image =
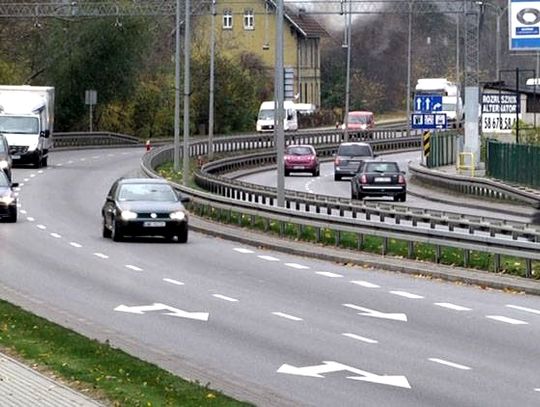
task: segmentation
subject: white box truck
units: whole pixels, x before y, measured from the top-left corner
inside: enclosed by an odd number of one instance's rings
[[[438,113],[446,113],[447,125],[450,128],[457,128],[462,126],[463,122],[463,104],[459,92],[459,87],[454,83],[449,81],[445,78],[422,78],[417,81],[415,89],[415,95],[433,95],[442,96],[442,110]]]
[[[274,101],[265,101],[261,103],[256,124],[256,128],[257,132],[272,132],[274,129],[275,107]],[[298,117],[296,107],[294,102],[289,100],[284,100],[284,131],[294,131],[298,130]]]
[[[0,133],[4,134],[8,142],[10,153],[14,163],[31,163],[37,168],[48,165],[48,153],[52,146],[52,139],[54,119],[54,87],[44,86],[32,86],[0,85]]]

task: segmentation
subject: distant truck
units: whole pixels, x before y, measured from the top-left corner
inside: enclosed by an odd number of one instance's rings
[[[52,145],[52,139],[54,119],[54,87],[42,86],[22,86],[0,85],[0,133],[4,134],[8,142],[10,153],[14,163],[31,163],[37,168],[48,165],[48,155]]]
[[[417,81],[415,89],[415,96],[422,95],[433,95],[442,96],[442,110],[438,112],[446,114],[448,128],[458,128],[463,126],[463,103],[459,91],[459,87],[454,83],[449,81],[445,78],[422,78]]]
[[[270,132],[274,131],[275,119],[275,112],[274,101],[265,101],[261,103],[258,115],[256,126],[257,132]],[[298,130],[298,114],[295,103],[289,100],[284,100],[284,131],[294,131]]]

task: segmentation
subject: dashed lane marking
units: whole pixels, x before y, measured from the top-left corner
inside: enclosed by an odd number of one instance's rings
[[[268,261],[276,262],[280,260],[279,259],[271,256],[263,255],[258,255],[258,258]]]
[[[234,298],[219,294],[213,294],[214,297],[220,299],[231,302],[238,302],[239,300]]]
[[[506,305],[506,307],[514,309],[523,311],[540,315],[540,310],[525,307],[513,305],[508,304],[510,305]]]
[[[290,267],[296,269],[309,269],[310,267],[303,265],[295,263],[285,263],[285,266]]]
[[[491,315],[486,316],[486,318],[492,319],[497,321],[515,325],[526,325],[529,323],[524,321],[511,318],[503,316]]]
[[[133,265],[128,264],[126,265],[125,266],[125,267],[134,271],[143,271],[143,269]]]
[[[50,236],[58,239],[61,238],[61,235],[57,233],[50,233]]]
[[[435,303],[433,304],[444,308],[445,308],[458,311],[470,311],[473,309],[466,307],[450,303]]]
[[[27,217],[27,220],[31,222],[34,222],[36,220],[32,217]]]
[[[249,254],[254,253],[254,251],[249,249],[241,248],[234,248],[233,250],[240,253],[245,254]]]
[[[82,248],[82,245],[76,242],[70,242],[69,244],[73,247],[78,248]]]
[[[327,277],[332,278],[342,278],[343,276],[343,275],[335,273],[329,272],[316,272],[316,274]]]
[[[163,281],[167,282],[171,284],[177,285],[181,286],[179,285],[184,285],[184,283],[183,282],[168,278],[163,278]]]
[[[280,317],[295,321],[302,321],[303,319],[298,317],[287,314],[280,312],[272,312],[272,314],[277,316]]]
[[[349,333],[342,333],[342,335],[353,339],[361,341],[367,343],[372,344],[376,344],[379,342],[376,340],[360,336],[355,334]]]
[[[380,286],[376,284],[371,283],[366,281],[351,281],[351,283],[367,288],[380,288]]]
[[[96,252],[97,253],[93,253],[93,255],[99,258],[106,259],[110,258],[109,257],[109,256],[102,253]]]
[[[424,297],[419,295],[403,291],[390,291],[390,293],[396,295],[411,299],[423,299]]]
[[[41,224],[37,224],[39,225],[36,225],[36,227],[42,230],[45,230],[46,228],[47,227]]]
[[[471,368],[467,366],[448,361],[442,359],[436,358],[429,358],[430,361],[441,364],[447,366],[462,370],[471,370]]]

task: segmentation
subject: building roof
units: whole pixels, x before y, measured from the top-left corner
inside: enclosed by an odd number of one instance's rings
[[[327,31],[311,16],[307,14],[304,8],[294,9],[290,7],[284,6],[284,15],[286,20],[303,36],[307,38],[318,38],[328,36]],[[272,7],[276,8],[276,2],[273,0],[267,0]]]

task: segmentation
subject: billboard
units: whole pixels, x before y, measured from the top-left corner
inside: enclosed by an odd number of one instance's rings
[[[509,28],[509,48],[511,51],[522,50],[531,50],[540,51],[540,0],[509,0],[508,14]]]

